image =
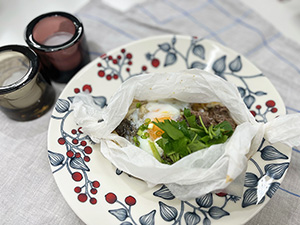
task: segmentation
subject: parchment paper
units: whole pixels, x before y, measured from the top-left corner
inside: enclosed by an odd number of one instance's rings
[[[101,143],[101,153],[119,169],[145,181],[150,185],[165,184],[176,197],[182,200],[192,199],[213,191],[225,191],[230,194],[240,196],[242,192],[245,172],[248,158],[256,151],[264,135],[273,142],[281,141],[292,146],[300,144],[300,114],[282,116],[266,124],[257,123],[243,102],[235,85],[228,82],[217,76],[198,69],[194,69],[171,73],[154,73],[142,75],[131,78],[122,84],[120,88],[111,99],[106,108],[101,109],[93,103],[89,94],[78,95],[74,100],[74,114],[76,122],[82,127],[83,132],[89,135],[93,141]],[[142,100],[156,100],[166,98],[174,98],[184,102],[195,103],[220,102],[228,108],[232,117],[238,125],[232,136],[223,144],[219,144],[193,153],[170,165],[163,164],[156,160],[153,156],[132,144],[124,138],[112,133],[124,118],[133,99]]]

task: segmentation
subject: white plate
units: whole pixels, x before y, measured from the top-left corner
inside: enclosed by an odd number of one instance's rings
[[[237,85],[245,103],[258,121],[265,122],[285,113],[285,107],[278,93],[268,79],[250,62],[239,54],[215,42],[194,37],[166,35],[141,40],[113,50],[100,58],[96,59],[80,71],[68,84],[57,101],[50,123],[48,138],[48,155],[54,177],[61,192],[68,203],[78,216],[87,224],[120,224],[124,225],[135,224],[149,225],[154,224],[242,224],[249,220],[267,203],[277,190],[288,168],[292,150],[281,145],[271,145],[263,141],[256,154],[249,160],[243,196],[241,198],[223,193],[215,194],[209,194],[189,202],[177,200],[164,186],[157,186],[150,188],[142,181],[131,177],[115,168],[111,163],[102,156],[99,150],[99,145],[95,145],[90,142],[88,137],[81,133],[80,128],[74,123],[71,105],[73,97],[79,92],[87,90],[92,94],[96,103],[103,107],[123,81],[142,72],[169,71],[175,71],[195,67],[210,71]]]

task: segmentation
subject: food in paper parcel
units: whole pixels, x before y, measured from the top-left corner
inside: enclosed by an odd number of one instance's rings
[[[127,139],[137,146],[153,155],[159,162],[170,164],[174,163],[183,157],[197,151],[208,147],[214,144],[224,143],[232,134],[236,124],[230,116],[228,109],[220,104],[215,102],[211,103],[187,103],[174,99],[162,99],[155,101],[142,101],[134,100],[129,109],[125,118],[115,130],[117,134]]]
[[[199,196],[208,192],[225,188],[234,180],[245,171],[247,160],[246,156],[249,152],[252,140],[259,127],[251,125],[255,120],[241,99],[235,86],[216,76],[201,70],[185,70],[187,71],[146,74],[134,77],[124,82],[108,102],[108,106],[96,113],[97,107],[87,104],[92,102],[86,95],[74,99],[74,114],[76,122],[82,127],[83,131],[91,137],[94,142],[101,142],[101,153],[119,169],[145,181],[150,185],[165,184],[175,196],[181,199],[188,199]],[[128,118],[130,114],[138,120],[138,112],[146,110],[134,129]],[[222,110],[227,119],[221,119],[211,115],[206,118],[205,113],[220,115]],[[135,145],[144,145],[146,141],[146,151]],[[180,153],[171,154],[175,146]],[[161,116],[155,115],[163,112],[169,115]],[[235,190],[230,193],[239,195]],[[243,189],[243,182],[238,185]],[[172,138],[175,142],[169,143]],[[164,155],[163,151],[169,153]],[[121,136],[127,136],[127,139]]]
[[[241,98],[236,86],[211,73],[196,69],[177,72],[171,72],[151,73],[133,77],[123,83],[115,94],[110,99],[107,107],[101,109],[93,103],[90,95],[78,95],[73,101],[75,121],[90,138],[95,142],[101,143],[100,151],[107,159],[119,169],[135,177],[142,179],[150,185],[165,184],[176,197],[182,200],[188,200],[205,194],[209,192],[223,190],[230,194],[241,196],[243,188],[245,172],[248,164],[248,158],[254,154],[261,143],[263,137],[272,143],[281,142],[293,146],[300,146],[300,114],[280,116],[265,124],[256,122]],[[228,109],[230,116],[237,125],[230,137],[222,144],[216,144],[192,153],[169,165],[171,159],[160,157],[167,163],[161,163],[152,155],[136,146],[138,139],[132,143],[126,139],[113,132],[121,124],[134,100],[138,100],[137,106],[141,107],[145,102],[158,104],[158,101],[172,101],[176,99],[182,103],[183,115],[190,126],[194,119],[187,119],[192,112],[191,107],[183,104],[198,103],[205,103],[210,104],[216,102]],[[212,134],[221,125],[216,124],[212,128],[206,127],[208,134]],[[164,121],[155,121],[152,126],[156,125],[160,129],[166,127],[162,124]],[[205,130],[200,121],[195,124],[196,129],[201,129]],[[141,128],[140,135],[149,138]],[[167,142],[168,138],[164,131],[165,140],[159,142]],[[166,121],[167,127],[175,122]],[[143,123],[149,123],[147,117]],[[172,156],[168,158],[179,159]],[[175,123],[180,124],[180,120]],[[204,117],[201,118],[204,123]]]

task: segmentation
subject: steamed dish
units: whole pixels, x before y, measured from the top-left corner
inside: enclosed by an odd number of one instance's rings
[[[125,118],[115,130],[117,134],[125,138],[138,147],[151,154],[159,161],[163,163],[170,164],[174,163],[180,159],[196,151],[209,147],[214,144],[224,143],[232,134],[236,124],[230,116],[228,109],[224,106],[217,102],[207,103],[187,103],[174,99],[164,99],[155,101],[140,101],[134,100],[129,109]]]
[[[194,199],[211,192],[222,191],[232,195],[241,196],[244,189],[244,180],[249,158],[256,153],[264,138],[271,143],[282,142],[286,144],[297,146],[300,142],[299,137],[299,115],[281,116],[265,124],[256,122],[241,98],[237,87],[219,77],[204,71],[194,69],[177,72],[154,73],[135,76],[124,82],[119,89],[112,97],[106,107],[102,109],[94,103],[92,96],[88,95],[82,95],[74,99],[74,116],[78,125],[82,127],[84,133],[101,146],[100,150],[103,156],[111,162],[116,168],[142,180],[152,186],[158,184],[164,184],[177,199],[184,200]],[[223,144],[217,144],[225,140]]]
[[[145,181],[150,185],[163,184],[171,191],[173,195],[182,200],[187,200],[201,196],[210,192],[222,190],[234,195],[240,196],[244,187],[244,180],[248,159],[247,155],[252,155],[260,144],[263,133],[259,132],[260,128],[242,100],[236,87],[219,77],[202,70],[188,70],[178,72],[145,74],[133,77],[123,83],[119,89],[111,98],[107,106],[101,110],[85,103],[93,103],[92,99],[83,96],[74,109],[78,124],[83,127],[85,133],[90,136],[92,140],[101,144],[100,151],[115,167],[135,177]]]

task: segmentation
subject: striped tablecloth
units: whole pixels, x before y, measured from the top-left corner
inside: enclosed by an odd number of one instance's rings
[[[91,56],[95,58],[116,47],[146,37],[165,34],[176,34],[189,35],[211,39],[231,48],[247,57],[251,61],[268,77],[282,97],[288,113],[300,113],[299,91],[300,81],[300,46],[287,38],[253,11],[238,1],[234,0],[156,0],[146,1],[125,11],[119,11],[110,7],[98,0],[92,0],[80,10],[76,14],[83,22]],[[1,179],[0,192],[0,224],[83,224],[67,204],[57,188],[50,169],[47,156],[47,130],[51,112],[36,120],[22,123],[9,120],[0,112],[1,127],[0,132],[1,153],[0,174]],[[300,148],[293,148],[292,156],[289,170],[283,182],[272,199],[247,225],[293,224],[299,224],[300,218],[298,211],[300,204]],[[63,85],[54,84],[58,91],[62,89]]]

